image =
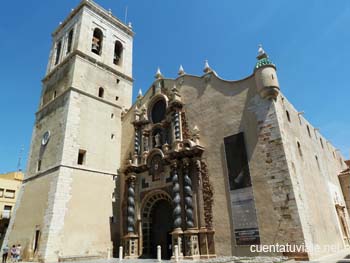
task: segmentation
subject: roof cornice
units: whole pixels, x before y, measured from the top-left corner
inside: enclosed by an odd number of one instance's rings
[[[97,4],[91,0],[82,0],[78,6],[74,9],[72,11],[60,25],[56,29],[52,34],[52,37],[56,36],[61,29],[66,26],[67,23],[85,6],[105,19],[111,23],[117,25],[126,33],[131,36],[135,35],[134,34],[134,33],[130,27],[125,24],[116,17],[102,7]]]

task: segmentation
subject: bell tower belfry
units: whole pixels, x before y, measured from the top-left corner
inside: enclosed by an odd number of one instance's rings
[[[121,135],[121,116],[123,111],[131,106],[132,98],[132,52],[133,32],[130,25],[125,25],[109,12],[90,0],[83,0],[69,15],[52,34],[53,42],[49,58],[46,75],[42,81],[42,89],[39,108],[36,114],[26,174],[4,242],[8,244],[21,244],[23,248],[23,260],[32,260],[46,262],[68,260],[72,257],[106,257],[112,250],[113,224],[118,224],[112,210],[113,194],[115,186],[115,178],[120,165]]]

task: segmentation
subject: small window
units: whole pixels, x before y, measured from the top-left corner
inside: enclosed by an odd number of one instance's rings
[[[0,197],[3,197],[4,195],[4,189],[2,188],[0,188]]]
[[[62,45],[62,41],[59,41],[56,46],[56,50],[55,65],[56,65],[58,64],[60,57]]]
[[[117,96],[116,95],[115,100],[118,101],[119,97]]]
[[[9,211],[13,210],[12,209],[12,206],[8,205],[5,205],[4,208],[4,210]]]
[[[120,79],[118,77],[116,80],[117,85],[118,84],[120,83]]]
[[[38,172],[41,171],[41,167],[42,161],[40,160],[38,160],[37,166],[37,170]]]
[[[111,139],[113,140],[115,136],[114,134],[111,134]]]
[[[299,124],[302,125],[303,123],[301,117],[301,115],[299,114],[297,114],[299,120]]]
[[[307,129],[309,137],[311,138],[311,134],[309,126],[307,124]]]
[[[104,89],[101,87],[100,86],[98,93],[98,97],[103,98],[104,96]]]
[[[99,55],[103,54],[101,53],[102,50],[103,34],[101,30],[97,28],[96,27],[93,33],[92,44],[91,51],[96,54]]]
[[[56,89],[53,94],[53,99],[55,99],[57,95]]]
[[[286,111],[286,115],[287,115],[288,122],[291,122],[290,115],[288,111]]]
[[[301,157],[303,156],[301,146],[299,142],[297,142],[298,152]]]
[[[33,247],[34,253],[38,250],[39,244],[40,234],[40,230],[37,229],[35,232],[34,242]]]
[[[117,218],[115,216],[111,216],[110,219],[110,223],[115,224],[117,223]]]
[[[86,164],[85,163],[86,152],[85,150],[81,150],[80,148],[78,155],[78,157],[77,164],[80,165]]]
[[[9,198],[14,199],[15,197],[15,190],[6,190],[5,193],[5,198]]]
[[[2,213],[2,218],[5,219],[10,219],[11,215],[12,206],[8,205],[5,205],[3,210]],[[7,227],[6,225],[5,227]]]
[[[114,117],[114,114],[112,112],[111,114],[111,119],[115,118]]]
[[[322,138],[320,138],[320,143],[323,150],[324,148],[324,147],[323,143]]]
[[[319,170],[320,170],[320,166],[319,161],[317,156],[315,154],[315,159]]]
[[[115,65],[119,65],[121,64],[121,60],[122,56],[123,47],[120,41],[116,41],[115,43],[114,52],[113,62]]]
[[[68,35],[67,50],[67,54],[71,52],[72,48],[73,36],[74,31],[72,30],[74,29],[70,30],[69,34]]]

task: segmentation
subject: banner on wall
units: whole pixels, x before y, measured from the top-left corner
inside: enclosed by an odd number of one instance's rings
[[[239,189],[230,191],[231,199],[232,217],[235,235],[236,245],[249,245],[260,244],[260,239],[257,219],[255,205],[253,195],[252,187],[247,187]]]

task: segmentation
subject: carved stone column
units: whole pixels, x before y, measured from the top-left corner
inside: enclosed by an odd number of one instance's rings
[[[203,252],[203,257],[206,258],[212,257],[216,257],[215,250],[214,236],[215,232],[213,228],[212,220],[213,220],[212,208],[213,202],[213,191],[212,186],[209,179],[209,176],[206,163],[203,161],[201,161],[201,165],[202,183],[203,191],[202,189],[204,204],[203,208],[204,210],[204,218],[206,229],[202,231],[201,229],[200,234],[201,235],[202,235],[201,239],[202,241],[202,236],[207,247],[207,252],[206,256]]]
[[[189,161],[188,159],[184,159],[183,164],[184,188],[185,203],[186,217],[186,228],[193,228],[194,226],[193,206],[193,201],[192,196],[193,198],[192,185],[192,181],[189,175]]]
[[[135,132],[134,147],[133,164],[134,165],[138,166],[138,161],[140,149],[140,129],[139,127],[135,127]]]
[[[189,161],[186,157],[183,162],[184,189],[185,208],[186,212],[186,231],[184,232],[185,246],[185,258],[189,258],[193,259],[195,258],[199,258],[199,252],[198,233],[198,229],[194,228],[193,204],[193,198],[192,181],[189,172]]]
[[[182,215],[181,206],[180,186],[179,182],[178,165],[176,161],[174,161],[171,166],[172,170],[172,184],[173,209],[173,225],[174,229],[172,233],[172,244],[173,254],[172,259],[175,255],[175,250],[174,252],[175,245],[177,245],[179,249],[179,256],[183,258],[182,239],[183,232],[181,228],[182,224],[181,213]]]
[[[181,126],[180,117],[180,113],[178,109],[175,109],[172,116],[173,129],[174,141],[174,148],[175,150],[179,150],[181,145],[180,146],[182,138],[181,133]]]
[[[194,160],[196,172],[197,174],[197,191],[198,189],[197,198],[198,224],[198,228],[205,228],[204,208],[203,191],[202,180],[203,182],[202,177],[201,162],[199,158],[198,158]]]
[[[149,151],[149,132],[144,130],[143,133],[143,145],[142,162],[144,164],[146,164]]]
[[[135,184],[136,176],[132,173],[127,179],[127,188],[128,186],[127,193],[127,233],[125,237],[124,235],[125,258],[137,258],[138,256],[138,235],[136,235],[135,230]]]
[[[202,175],[201,162],[199,158],[194,160],[197,174],[198,181],[197,182],[197,187],[198,191],[197,196],[198,226],[199,230],[199,243],[201,258],[209,258],[209,253],[207,235],[207,229],[205,225],[204,205],[203,192],[203,188],[202,181],[203,183]]]
[[[135,179],[136,179],[135,175],[130,175],[127,181],[128,185],[127,196],[127,232],[130,233],[134,233],[135,231]]]

